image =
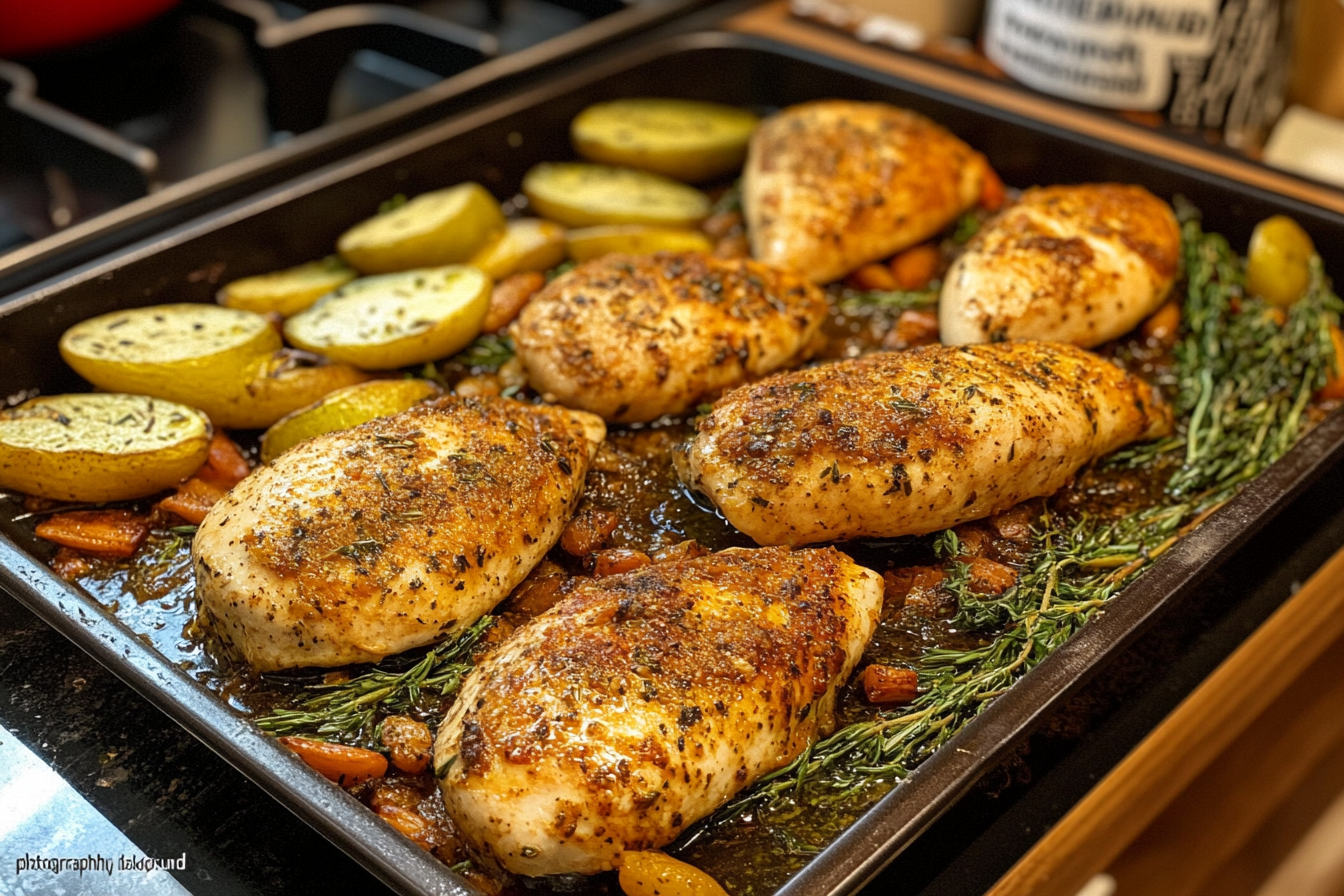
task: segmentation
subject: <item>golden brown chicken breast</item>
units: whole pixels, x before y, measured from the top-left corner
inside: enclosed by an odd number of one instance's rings
[[[753,136],[742,181],[743,201],[754,257],[769,264],[799,271],[816,284],[834,281],[865,263],[886,257],[938,233],[979,200],[988,166],[983,157],[947,130],[918,113],[879,103],[827,100],[790,107],[763,122]]]
[[[1056,492],[1083,464],[1135,440],[1158,437],[1170,431],[1170,415],[1149,386],[1103,358],[1069,345],[1037,343],[1003,343],[955,348],[936,346],[876,355],[807,370],[777,375],[726,394],[700,424],[685,460],[691,485],[707,494],[734,526],[762,544],[805,544],[855,538],[924,534],[1009,509],[1023,500]]]
[[[582,265],[551,282],[527,304],[510,331],[532,387],[560,404],[590,411],[612,422],[650,421],[667,414],[680,414],[732,387],[803,360],[825,316],[828,304],[822,292],[800,277],[749,260],[717,258],[691,252],[639,256],[609,255]]]
[[[1046,340],[1091,347],[1127,333],[1164,302],[1176,277],[1180,253],[1180,228],[1171,207],[1141,187],[1114,183],[1031,188],[1015,203],[982,229],[953,264],[944,280],[939,309],[941,340],[948,345],[1005,340]]]
[[[596,873],[619,865],[622,852],[660,847],[769,771],[784,766],[832,727],[836,690],[848,679],[874,629],[881,606],[883,579],[834,549],[796,551],[773,549],[733,549],[696,559],[662,563],[627,574],[584,581],[555,607],[528,623],[470,673],[436,738],[435,763],[450,816],[478,850],[515,874]]]
[[[591,458],[606,432],[601,421],[590,414],[499,399],[466,399],[450,397],[347,430],[311,438],[250,475],[210,510],[193,540],[192,553],[203,619],[228,646],[259,671],[371,661],[446,638],[470,625],[506,596],[557,541],[578,499]]]

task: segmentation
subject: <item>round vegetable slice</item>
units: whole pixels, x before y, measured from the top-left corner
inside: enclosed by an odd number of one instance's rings
[[[262,359],[237,375],[225,390],[213,390],[208,398],[203,396],[191,401],[208,414],[213,422],[224,428],[252,429],[268,427],[283,417],[314,402],[336,390],[369,380],[369,374],[349,364],[311,356],[306,353],[283,349]]]
[[[660,851],[629,851],[622,854],[618,878],[619,884],[626,896],[726,896],[724,889],[706,872],[661,852]]]
[[[595,104],[582,111],[571,123],[571,139],[578,154],[592,161],[641,169],[696,183],[739,170],[746,156],[748,142],[760,119],[748,110],[715,103],[676,99],[630,98]]]
[[[506,229],[477,253],[469,262],[484,271],[496,281],[516,273],[546,271],[565,260],[565,227],[550,221],[530,218],[509,221]]]
[[[378,274],[451,264],[467,261],[505,227],[505,220],[499,204],[485,188],[473,181],[420,195],[395,210],[378,215],[346,231],[338,240],[338,252],[349,264],[364,274]]]
[[[36,398],[0,413],[0,487],[56,500],[90,502],[122,500],[146,496],[168,488],[196,472],[207,459],[212,432],[211,422],[193,408],[148,396],[110,393],[56,395]]]
[[[569,226],[578,227],[601,224],[646,224],[673,227],[692,227],[711,213],[711,202],[704,193],[664,176],[634,169],[576,162],[540,163],[531,169],[523,179],[522,190],[538,213]]]
[[[405,379],[372,381],[340,389],[309,406],[289,414],[266,431],[261,440],[261,461],[267,463],[301,442],[324,433],[348,429],[373,419],[401,412],[424,400],[441,392],[438,386],[426,380]]]
[[[1306,290],[1310,279],[1310,260],[1317,253],[1310,237],[1296,221],[1286,215],[1276,215],[1259,222],[1253,231],[1249,245],[1246,272],[1248,290],[1273,304],[1282,307],[1289,306],[1298,300]]]
[[[582,262],[613,253],[620,253],[636,255],[650,254],[660,251],[685,251],[712,252],[713,244],[705,234],[695,230],[637,225],[601,225],[569,231],[567,244],[569,256],[576,262]]]
[[[482,271],[471,266],[455,265],[358,279],[321,300],[314,307],[286,321],[285,334],[294,345],[371,371],[427,362],[450,355],[466,346],[479,334],[489,303],[491,280]]]
[[[218,292],[217,299],[221,305],[262,314],[272,312],[288,317],[308,308],[321,297],[355,278],[358,274],[339,257],[334,255],[280,271],[243,278],[229,283]]]
[[[108,391],[150,395],[200,406],[194,399],[237,380],[239,371],[282,347],[280,336],[265,318],[255,313],[205,304],[170,304],[118,311],[92,318],[67,329],[59,344],[61,355],[74,370],[98,388]]]

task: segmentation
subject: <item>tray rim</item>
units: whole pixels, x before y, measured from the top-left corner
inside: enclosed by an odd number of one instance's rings
[[[1158,561],[1073,637],[1032,670],[859,819],[776,892],[782,896],[853,893],[860,889],[970,789],[978,778],[1096,671],[1095,661],[1132,640],[1344,454],[1344,414],[1333,413],[1300,439],[1294,448]],[[355,799],[324,780],[147,644],[93,599],[74,589],[0,532],[0,586],[398,893],[479,894],[462,878],[381,822]],[[757,50],[825,67],[1149,164],[1156,160],[1181,175],[1317,217],[1335,218],[1344,230],[1344,216],[1297,199],[1236,182],[1218,174],[995,107],[979,100],[755,34],[713,30],[678,35],[627,51],[544,85],[517,90],[484,108],[469,110],[296,178],[104,256],[0,301],[0,319],[78,284],[113,275],[118,268],[472,130],[477,127],[662,56],[703,49]],[[1001,718],[1030,695],[1043,699],[1015,720]],[[937,784],[938,773],[951,776],[952,787]],[[908,806],[927,791],[933,791],[917,809]],[[987,759],[972,763],[980,748]],[[1105,648],[1088,660],[1087,651]]]

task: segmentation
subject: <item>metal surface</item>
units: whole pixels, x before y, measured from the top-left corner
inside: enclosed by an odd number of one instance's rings
[[[569,156],[567,129],[572,116],[593,101],[624,95],[673,95],[770,108],[827,96],[888,101],[927,113],[985,153],[1010,185],[1107,179],[1141,183],[1163,196],[1182,193],[1207,212],[1208,226],[1242,245],[1255,222],[1277,211],[1292,214],[1307,228],[1325,258],[1344,257],[1344,218],[1161,159],[1149,158],[830,59],[746,36],[691,35],[627,55],[419,132],[126,250],[0,306],[0,395],[83,387],[59,361],[54,347],[61,332],[75,321],[118,308],[172,301],[211,301],[218,282],[326,255],[338,234],[396,192],[411,194],[469,178],[486,184],[502,197],[511,196],[531,164]],[[787,893],[852,893],[899,853],[1068,695],[1162,613],[1178,607],[1186,593],[1344,452],[1344,416],[1328,418],[1285,458],[1159,562],[1080,633],[988,709],[784,888]],[[458,892],[455,877],[351,799],[312,774],[82,594],[67,586],[13,540],[0,541],[1,584],[346,851],[402,892]],[[35,547],[29,535],[10,529],[5,536]]]

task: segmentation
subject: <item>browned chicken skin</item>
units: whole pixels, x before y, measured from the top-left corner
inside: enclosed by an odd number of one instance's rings
[[[532,387],[563,405],[591,411],[612,422],[646,422],[667,414],[680,414],[734,386],[802,361],[828,310],[824,294],[801,278],[746,259],[720,259],[696,253],[662,253],[651,256],[610,255],[587,263],[553,281],[527,304],[511,332]]]
[[[953,264],[944,280],[939,306],[941,338],[947,345],[1007,340],[1047,340],[1092,347],[1129,332],[1165,300],[1176,277],[1180,253],[1180,227],[1170,206],[1141,187],[1117,183],[1029,188],[1016,203],[983,227]]]
[[[559,537],[578,499],[590,460],[606,431],[600,420],[586,413],[507,400],[450,398],[307,441],[251,474],[211,509],[194,538],[192,553],[203,617],[221,639],[259,671],[309,665],[328,666],[370,661],[438,641],[467,627],[509,594]]]
[[[454,822],[482,853],[518,875],[592,873],[618,866],[623,851],[660,847],[768,771],[784,766],[832,727],[836,690],[850,675],[875,627],[883,589],[881,578],[832,548],[794,552],[772,549],[734,549],[695,559],[662,563],[626,574],[581,582],[558,605],[525,625],[471,672],[438,735],[434,753],[446,804]]]
[[[686,456],[689,484],[707,494],[732,524],[761,544],[805,544],[854,538],[924,534],[1003,511],[1024,500],[1056,492],[1084,464],[1135,440],[1162,436],[1170,430],[1170,414],[1146,384],[1101,357],[1068,345],[1024,342],[960,347],[931,346],[778,375],[728,393],[701,423]]]
[[[950,132],[918,113],[879,103],[827,100],[790,107],[763,122],[753,136],[742,182],[743,201],[754,257],[772,265],[798,271],[815,283],[828,283],[871,261],[886,257],[936,234],[974,204],[981,194],[987,169],[985,159]]]

